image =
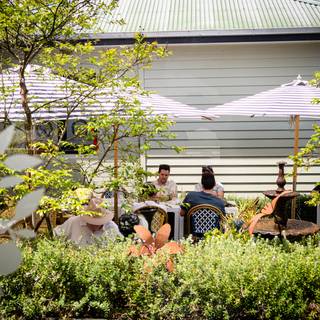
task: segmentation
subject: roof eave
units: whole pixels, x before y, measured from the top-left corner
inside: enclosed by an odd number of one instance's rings
[[[146,32],[140,31],[144,36],[153,38],[184,37],[194,37],[213,36],[248,35],[253,35],[260,34],[258,35],[283,34],[304,34],[308,33],[309,34],[320,33],[320,27],[314,28],[316,27],[311,28],[306,27],[302,28],[283,28],[261,29],[245,29],[223,30],[203,30],[181,31],[154,32]],[[96,39],[113,39],[130,38],[134,38],[135,32],[112,32],[110,33],[90,33],[84,36],[85,38]]]
[[[227,42],[249,42],[272,41],[285,41],[320,40],[320,28],[280,28],[278,29],[249,29],[227,30],[208,30],[192,31],[170,32],[140,32],[150,41],[156,40],[160,43],[204,43]],[[116,33],[89,33],[82,36],[82,40],[97,40],[99,45],[132,44],[134,41],[134,32],[118,32]]]

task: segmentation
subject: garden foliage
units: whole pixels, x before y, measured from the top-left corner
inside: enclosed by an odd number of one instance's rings
[[[313,126],[314,133],[311,136],[304,147],[300,149],[297,155],[290,157],[298,167],[302,168],[307,171],[308,171],[310,167],[314,166],[318,166],[320,163],[319,150],[320,152],[320,126],[316,122]],[[315,206],[320,204],[320,193],[319,191],[311,192],[311,199],[308,200],[308,204]],[[315,86],[319,88],[320,86],[320,71],[314,73],[314,79],[310,80],[310,84]],[[316,104],[320,104],[320,97],[314,97],[312,103]],[[319,190],[320,181],[316,181],[316,186]]]
[[[22,197],[28,188],[46,187],[47,197],[41,201],[41,214],[61,210],[60,206],[68,196],[68,189],[82,186],[113,191],[131,190],[140,187],[139,182],[149,175],[140,165],[140,157],[150,146],[155,137],[169,138],[173,135],[168,131],[173,123],[164,115],[154,115],[151,110],[142,110],[140,100],[136,97],[147,96],[148,92],[142,88],[139,79],[139,72],[146,68],[150,68],[153,61],[168,55],[167,49],[154,42],[148,42],[141,34],[137,34],[133,45],[114,48],[95,48],[94,43],[88,39],[88,33],[100,32],[94,28],[102,16],[111,24],[125,22],[113,18],[113,11],[118,5],[117,0],[75,0],[71,1],[57,0],[47,1],[29,0],[1,1],[0,20],[0,98],[3,105],[22,109],[24,116],[19,125],[19,135],[16,134],[14,143],[11,147],[24,147],[29,154],[40,153],[44,163],[36,171],[28,170],[26,176],[19,177],[25,181],[15,189],[13,195],[8,195],[1,189],[0,194],[4,193],[5,205]],[[31,69],[37,74],[37,81],[43,82],[49,89],[53,79],[59,79],[58,91],[63,93],[59,99],[49,97],[44,102],[29,91],[32,85],[29,75]],[[108,103],[114,107],[110,112],[95,118],[80,119],[81,125],[74,125],[73,119],[77,119],[85,107],[99,107]],[[39,122],[37,116],[52,111],[51,107],[59,107],[63,116],[58,116]],[[116,144],[119,155],[118,165],[114,166],[109,163]],[[8,112],[2,122],[4,127],[14,121]],[[12,99],[12,95],[18,87],[21,99]],[[72,160],[68,161],[65,151],[76,153]],[[8,74],[12,78],[20,80],[11,83],[4,80]],[[0,165],[0,175],[8,169]],[[53,78],[48,84],[48,74]],[[103,175],[103,179],[97,179]]]
[[[3,289],[4,295],[0,300],[0,318],[8,319],[12,318],[37,319],[49,317],[64,318],[98,317],[109,319],[320,319],[320,270],[319,266],[320,248],[308,239],[305,244],[258,240],[246,241],[240,238],[222,236],[194,245],[184,242],[184,252],[175,256],[175,270],[171,273],[167,272],[164,264],[156,264],[152,271],[146,272],[144,266],[146,262],[152,264],[152,257],[130,257],[128,253],[131,242],[110,243],[107,247],[95,246],[79,249],[67,243],[56,240],[39,239],[35,242],[23,244],[23,263],[20,269],[13,274],[0,279],[0,285]]]

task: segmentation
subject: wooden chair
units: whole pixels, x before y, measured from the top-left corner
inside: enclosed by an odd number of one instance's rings
[[[12,241],[12,240],[9,234],[0,234],[0,245],[4,243],[6,243]]]
[[[163,225],[168,222],[168,217],[167,213],[164,209],[154,206],[145,206],[135,211],[136,214],[140,214],[144,215],[144,216],[148,222],[150,231],[154,233],[158,231],[162,225]]]
[[[53,236],[53,230],[54,228],[57,224],[57,215],[56,211],[53,210],[50,214],[44,214],[44,215],[40,217],[39,215],[35,214],[32,215],[34,230],[37,233],[44,233],[48,232],[50,236]]]
[[[42,232],[48,232],[52,237],[53,233],[53,228],[56,226],[57,222],[57,215],[55,211],[53,211],[49,214],[45,214],[42,216],[40,216],[35,213],[25,218],[16,220],[11,226],[10,228],[13,229],[17,230],[22,229],[30,229],[37,233]],[[4,212],[0,213],[1,216],[6,216],[9,218],[13,219],[15,212],[14,208],[9,209],[5,211],[12,211],[10,214],[6,212]]]
[[[285,205],[288,200],[285,197],[292,194],[293,197],[294,193],[294,192],[290,190],[285,190],[276,196],[271,202],[272,203],[267,203],[265,207],[262,209],[260,213],[256,215],[250,220],[248,230],[251,236],[253,236],[255,227],[260,219],[263,217],[268,216],[273,216],[276,222],[280,229],[286,226],[288,218],[285,214]]]
[[[205,233],[216,228],[222,229],[222,225],[221,221],[226,219],[224,215],[220,209],[212,205],[206,204],[201,204],[193,207],[188,211],[187,218],[187,234],[192,234],[194,238],[203,238]]]

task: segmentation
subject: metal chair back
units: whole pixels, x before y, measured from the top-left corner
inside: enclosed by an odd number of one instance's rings
[[[164,209],[154,206],[145,206],[135,211],[135,213],[144,215],[144,216],[148,222],[150,231],[155,233],[156,232],[160,229],[160,227],[166,223],[167,223],[168,219],[168,217],[167,213]]]
[[[219,208],[212,205],[206,204],[201,204],[193,207],[188,211],[187,218],[187,230],[188,234],[192,233],[191,234],[196,237],[201,238],[203,237],[205,233],[216,228],[222,229],[221,221],[225,219],[225,216]]]

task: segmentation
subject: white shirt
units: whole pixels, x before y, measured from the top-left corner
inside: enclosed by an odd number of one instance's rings
[[[159,184],[158,179],[152,182],[157,189],[159,189],[158,194],[158,195],[166,197],[170,196],[171,199],[175,197],[177,197],[177,187],[176,183],[172,180],[166,180],[168,181],[164,184]]]
[[[86,223],[82,219],[80,215],[71,217],[61,225],[57,226],[54,230],[54,234],[58,236],[65,236],[76,244],[80,246],[84,246],[92,244],[95,242],[95,239],[103,237],[107,238],[110,240],[115,240],[117,236],[123,236],[120,232],[117,225],[113,221],[109,221],[109,222],[103,225],[102,229],[97,231],[93,232],[88,228]]]

